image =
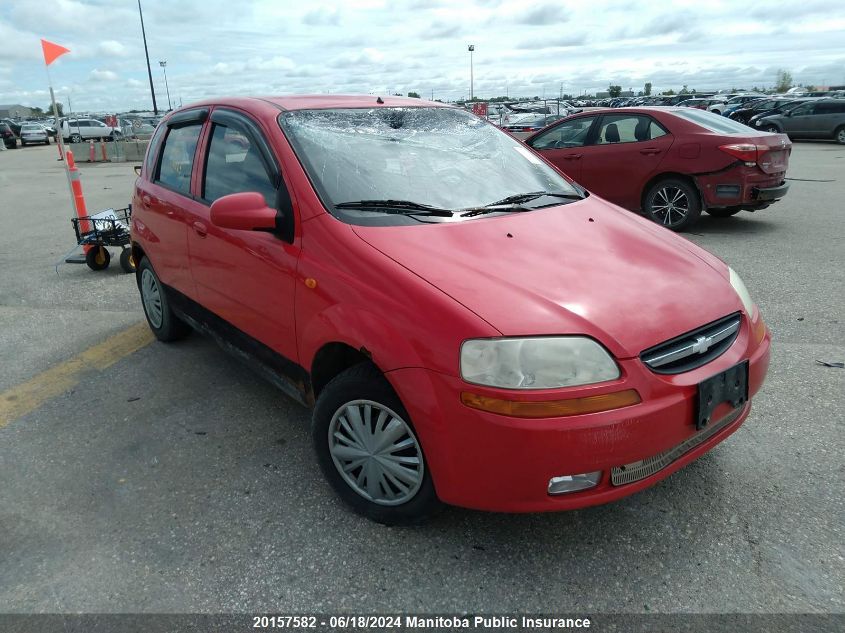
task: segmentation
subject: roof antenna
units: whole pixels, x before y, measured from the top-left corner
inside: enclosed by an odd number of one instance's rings
[[[377,101],[375,101],[379,104],[383,104],[384,103],[383,99],[379,96],[378,98],[377,96]]]

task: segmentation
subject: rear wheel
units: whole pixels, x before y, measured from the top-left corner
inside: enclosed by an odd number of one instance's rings
[[[144,312],[151,330],[158,339],[165,342],[177,340],[187,335],[191,328],[176,316],[170,307],[168,299],[162,285],[147,258],[142,258],[139,267],[139,286]]]
[[[94,245],[86,254],[85,259],[86,263],[91,270],[98,271],[108,268],[110,261],[110,253],[104,246]]]
[[[77,134],[74,134],[70,136],[70,141],[73,143],[80,143],[82,140],[81,135]]]
[[[834,136],[835,140],[840,144],[845,144],[845,126],[841,126],[835,131]]]
[[[740,212],[742,210],[740,209],[712,208],[714,209],[706,209],[706,212],[710,215],[714,217],[723,218],[730,217]]]
[[[320,467],[337,494],[354,510],[372,520],[389,525],[416,523],[428,517],[440,506],[420,443],[415,433],[408,414],[397,395],[380,371],[372,364],[362,363],[344,371],[327,384],[319,394],[313,416],[312,438]]]
[[[765,128],[766,133],[767,132],[772,133],[780,133],[780,130],[774,125],[770,125]]]
[[[701,204],[698,192],[693,186],[686,181],[676,178],[667,178],[652,185],[645,194],[643,208],[650,219],[659,224],[674,231],[682,231],[696,222],[701,212]]]

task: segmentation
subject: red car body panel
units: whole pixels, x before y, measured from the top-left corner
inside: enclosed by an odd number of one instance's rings
[[[742,206],[750,208],[771,203],[757,199],[756,189],[776,187],[783,183],[792,145],[786,135],[762,132],[749,128],[744,134],[724,134],[712,132],[676,114],[687,108],[634,108],[595,110],[573,115],[551,125],[525,139],[526,145],[558,125],[579,118],[607,115],[648,115],[670,133],[652,140],[637,142],[588,145],[563,149],[534,149],[565,174],[594,193],[627,209],[636,211],[642,209],[642,199],[648,187],[660,177],[678,174],[691,177],[698,187],[705,208]],[[722,145],[748,143],[770,147],[755,165],[749,166],[718,147]],[[724,189],[717,192],[718,185],[738,186],[736,195],[726,195]]]
[[[749,396],[759,391],[768,367],[770,337],[757,310],[749,315],[728,282],[728,267],[716,257],[656,225],[626,213],[597,197],[532,212],[429,225],[370,227],[345,224],[327,212],[276,120],[281,109],[376,107],[373,97],[312,97],[214,100],[183,109],[224,107],[244,111],[258,124],[277,160],[294,206],[295,232],[291,244],[267,233],[224,229],[213,225],[200,189],[209,123],[204,125],[194,162],[192,198],[152,183],[148,159],[135,186],[132,222],[133,249],[149,258],[161,281],[312,375],[322,352],[340,343],[366,354],[385,374],[410,414],[440,499],[460,506],[503,511],[544,511],[581,507],[615,499],[652,485],[711,448],[738,428],[749,412],[749,403],[730,426],[659,472],[636,483],[613,487],[608,480],[609,468],[658,454],[696,433],[692,415],[699,382],[742,361],[749,360]],[[581,334],[595,338],[616,358],[622,372],[617,380],[585,386],[517,392],[468,384],[459,376],[460,346],[466,339],[539,334]],[[737,341],[717,359],[685,374],[655,375],[637,357],[643,349],[736,311],[743,314]],[[544,419],[511,418],[470,408],[460,402],[463,390],[499,398],[534,400],[577,398],[635,388],[642,403],[601,413]],[[550,476],[603,470],[601,483],[591,490],[549,497],[546,490]],[[382,107],[409,106],[409,100],[384,97]],[[413,99],[415,107],[439,107],[443,105]],[[713,417],[728,414],[727,404]]]

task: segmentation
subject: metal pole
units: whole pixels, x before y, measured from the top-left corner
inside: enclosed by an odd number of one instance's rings
[[[142,29],[142,36],[144,45],[148,75],[151,92],[153,106],[155,115],[158,115],[158,111],[156,101],[153,81],[151,71],[144,24],[141,4],[140,0],[138,0],[138,6]]]
[[[470,53],[470,65],[471,75],[470,96],[470,100],[473,100],[474,96],[474,88],[473,65],[473,54],[475,47],[473,44],[468,45],[468,50]]]

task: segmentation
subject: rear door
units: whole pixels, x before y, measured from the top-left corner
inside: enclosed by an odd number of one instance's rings
[[[157,274],[163,283],[194,299],[196,294],[188,263],[187,222],[191,212],[201,205],[195,199],[192,193],[192,175],[198,143],[203,124],[208,114],[208,108],[182,111],[170,119],[166,125],[158,129],[152,141],[150,151],[154,152],[145,168],[145,177],[137,179],[134,206],[142,212],[134,214],[133,230],[138,229],[146,252]]]
[[[845,100],[837,100],[833,101],[824,101],[816,103],[815,113],[812,119],[813,124],[809,132],[814,138],[830,138],[842,120],[845,113]]]
[[[585,145],[589,140],[591,131],[597,120],[597,115],[579,117],[565,121],[550,129],[545,131],[530,139],[528,143],[531,147],[576,182],[581,182],[581,168]]]
[[[585,148],[582,163],[581,182],[587,189],[612,202],[629,209],[638,209],[645,184],[657,171],[660,164],[666,157],[674,139],[668,130],[647,114],[603,114],[597,127],[592,144]]]

